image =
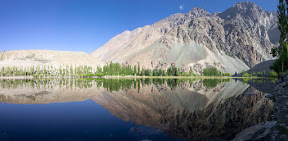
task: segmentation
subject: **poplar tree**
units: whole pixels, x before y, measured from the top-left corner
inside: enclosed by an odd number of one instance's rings
[[[288,12],[287,14],[288,8],[288,0],[279,0],[278,11],[277,9],[278,19],[278,23],[277,21],[279,32],[280,30],[280,38],[279,42],[280,46],[271,50],[271,55],[272,53],[273,57],[279,57],[270,68],[276,71],[278,75],[278,79],[280,76],[281,80],[282,81],[283,81],[283,77],[284,71],[286,71],[288,68],[288,57],[287,48],[288,26]]]
[[[138,74],[140,77],[140,63],[138,61]]]

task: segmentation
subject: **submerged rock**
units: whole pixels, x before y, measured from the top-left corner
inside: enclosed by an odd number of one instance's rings
[[[240,141],[257,140],[270,140],[272,136],[271,135],[271,129],[275,126],[277,122],[275,121],[270,121],[272,122],[261,123],[248,128],[247,128],[238,134],[236,136],[232,141],[237,141],[242,140]]]
[[[274,96],[269,94],[264,96],[267,98],[273,98]]]
[[[288,141],[288,139],[287,135],[283,134],[281,135],[280,136],[280,140],[287,141]]]

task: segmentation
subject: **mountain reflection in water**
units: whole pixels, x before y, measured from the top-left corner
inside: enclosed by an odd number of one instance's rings
[[[268,116],[273,106],[273,102],[264,98],[263,93],[243,82],[230,79],[25,79],[23,80],[0,80],[0,102],[4,103],[25,104],[37,104],[58,103],[80,101],[84,101],[90,99],[101,105],[113,115],[121,120],[131,122],[137,125],[143,125],[142,130],[148,130],[150,126],[155,129],[155,132],[161,131],[173,137],[191,140],[228,139],[232,139],[235,135],[245,128],[256,124],[268,120]],[[138,128],[131,128],[129,132],[132,133],[138,132]],[[258,95],[245,95],[246,92],[252,92]]]

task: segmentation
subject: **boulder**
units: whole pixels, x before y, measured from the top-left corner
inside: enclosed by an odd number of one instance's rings
[[[262,140],[270,140],[272,136],[271,129],[275,126],[277,122],[275,121],[270,121],[272,122],[261,123],[245,129],[243,131],[236,135],[236,137],[231,141],[239,141]]]

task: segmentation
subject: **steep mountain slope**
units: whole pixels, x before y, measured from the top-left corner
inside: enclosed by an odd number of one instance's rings
[[[93,56],[106,63],[111,61],[125,64],[136,65],[140,62],[141,66],[147,68],[166,68],[173,65],[197,72],[201,72],[204,67],[210,66],[214,66],[223,71],[233,73],[236,71],[239,72],[243,69],[247,69],[261,62],[272,58],[269,52],[272,47],[276,45],[279,38],[279,32],[276,24],[277,16],[275,12],[270,12],[262,10],[259,6],[251,2],[240,2],[223,12],[210,14],[205,10],[197,7],[186,13],[177,13],[153,24],[138,28],[132,31],[126,31],[113,38],[103,46],[90,54]]]
[[[60,51],[40,50],[14,50],[16,51],[12,51],[2,52],[0,54],[0,66],[14,66],[21,67],[40,66],[44,65],[49,66],[58,67],[61,65],[74,65],[78,66],[81,65],[85,65],[92,66],[96,68],[99,64],[101,66],[105,63],[103,63],[95,58],[86,53],[80,52]]]

